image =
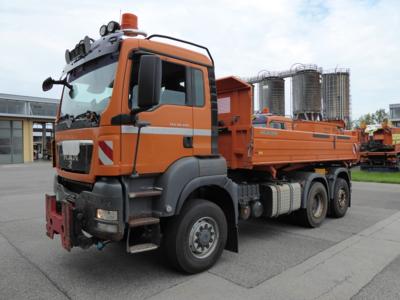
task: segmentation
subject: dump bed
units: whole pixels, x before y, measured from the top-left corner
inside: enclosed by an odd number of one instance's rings
[[[359,157],[358,150],[358,132],[347,131],[339,127],[338,123],[302,121],[294,121],[288,118],[259,113],[254,120],[252,100],[252,86],[234,77],[228,77],[217,80],[219,133],[218,144],[220,153],[226,158],[229,168],[234,169],[241,168],[248,169],[270,167],[278,168],[290,164],[312,163],[319,162],[344,162],[349,163],[357,161]]]

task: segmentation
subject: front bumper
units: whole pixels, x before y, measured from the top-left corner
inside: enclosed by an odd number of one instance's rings
[[[69,251],[75,246],[86,248],[99,241],[120,241],[124,236],[125,224],[123,220],[123,201],[121,185],[117,180],[107,179],[101,180],[96,183],[91,191],[82,191],[79,193],[72,192],[61,184],[57,182],[57,178],[55,178],[54,190],[56,195],[46,195],[46,227],[47,235],[53,239],[55,234],[59,234],[61,239],[62,246]],[[118,219],[111,221],[97,218],[96,213],[97,209],[117,212]]]
[[[105,224],[101,221],[95,220],[89,220],[84,216],[88,213],[76,207],[75,204],[66,200],[57,201],[55,195],[46,195],[46,233],[49,238],[54,239],[54,234],[59,234],[60,236],[62,246],[68,251],[70,251],[72,247],[78,246],[84,249],[88,248],[95,243],[99,241],[112,240],[120,240],[123,236],[123,230],[121,234],[116,230],[109,230],[110,226],[114,229],[118,229],[118,224]],[[84,231],[88,233],[84,235]]]

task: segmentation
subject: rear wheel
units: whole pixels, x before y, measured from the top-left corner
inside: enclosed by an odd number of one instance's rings
[[[225,246],[227,238],[227,223],[225,215],[219,206],[209,201],[200,199],[196,199],[191,201],[183,207],[182,212],[167,224],[167,228],[165,233],[164,246],[167,257],[172,266],[182,271],[189,273],[197,273],[208,269],[213,266],[220,256]]]
[[[400,154],[396,156],[398,157],[397,158],[396,171],[400,171]]]
[[[301,224],[307,227],[311,227],[311,228],[320,226],[326,217],[328,205],[328,201],[327,192],[325,187],[322,183],[318,182],[313,182],[309,190],[307,198],[306,207],[305,209],[301,209],[298,213],[298,217]]]
[[[339,218],[343,217],[346,213],[349,205],[350,195],[349,187],[347,181],[342,178],[337,178],[336,181],[334,189],[334,197],[331,201],[331,205],[330,214],[332,217]]]

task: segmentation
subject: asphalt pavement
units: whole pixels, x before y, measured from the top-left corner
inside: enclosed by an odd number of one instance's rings
[[[161,299],[267,299],[383,299],[400,299],[399,279],[400,275],[400,185],[364,183],[353,183],[353,201],[347,215],[341,219],[327,219],[319,229],[304,229],[285,220],[265,220],[261,219],[240,223],[239,254],[224,251],[219,262],[207,272],[190,276],[178,273],[165,265],[161,254],[157,251],[133,255],[126,254],[123,243],[111,244],[100,252],[93,247],[88,250],[73,248],[70,254],[62,248],[58,237],[51,241],[45,234],[44,207],[44,193],[51,190],[54,172],[49,163],[35,163],[20,165],[0,165],[0,299]]]

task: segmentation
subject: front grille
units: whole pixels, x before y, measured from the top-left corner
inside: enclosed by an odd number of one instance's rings
[[[62,185],[70,191],[75,192],[73,193],[79,194],[84,191],[92,191],[93,187],[93,185],[88,183],[80,182],[72,180],[58,176],[57,178],[58,183]]]
[[[93,143],[74,141],[65,141],[68,142],[74,142],[79,143],[79,150],[78,154],[71,155],[63,152],[63,146],[62,142],[57,144],[57,148],[59,168],[66,171],[71,172],[84,174],[88,174],[90,171],[93,148]]]

